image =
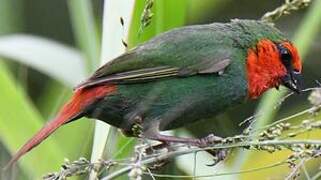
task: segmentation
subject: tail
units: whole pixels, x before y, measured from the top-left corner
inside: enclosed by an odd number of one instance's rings
[[[63,107],[58,114],[56,118],[49,122],[41,129],[26,143],[21,147],[19,151],[15,154],[7,165],[4,169],[11,168],[13,164],[19,160],[22,156],[32,149],[38,145],[57,129],[62,125],[72,120],[82,113],[85,107],[91,104],[98,99],[110,94],[116,90],[116,86],[104,85],[106,86],[99,86],[83,89],[76,89],[75,93],[69,102],[65,105]]]

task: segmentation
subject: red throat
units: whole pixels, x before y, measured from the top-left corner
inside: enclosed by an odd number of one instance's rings
[[[281,81],[281,77],[287,74],[286,69],[280,60],[280,56],[278,50],[276,46],[272,41],[266,39],[262,39],[264,40],[259,41],[255,49],[249,49],[247,56],[247,69],[248,87],[248,91],[249,97],[253,99],[257,98],[268,89],[279,86]]]

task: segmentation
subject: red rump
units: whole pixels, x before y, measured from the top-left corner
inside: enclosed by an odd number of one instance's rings
[[[89,88],[85,88],[77,89],[69,102],[63,106],[63,107],[60,111],[57,116],[54,120],[50,121],[32,138],[15,154],[8,164],[7,168],[13,165],[19,158],[39,144],[51,134],[58,128],[62,125],[68,122],[81,113],[84,108],[92,103],[98,99],[110,94],[116,90],[116,85],[106,85],[104,86],[98,86]]]
[[[247,56],[247,67],[248,89],[249,97],[253,99],[257,98],[264,92],[270,88],[279,86],[281,82],[281,77],[286,76],[287,71],[282,62],[280,58],[280,55],[275,43],[266,39],[262,39],[264,40],[259,41],[255,49],[249,49]],[[302,66],[298,53],[295,47],[289,42],[283,42],[282,45],[287,48],[290,52],[292,56],[292,63],[293,68],[301,72]]]

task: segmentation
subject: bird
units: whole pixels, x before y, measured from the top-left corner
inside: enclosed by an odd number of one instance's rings
[[[210,136],[202,138],[187,138],[164,135],[160,131],[175,129],[200,120],[214,116],[232,107],[260,97],[263,93],[272,88],[278,88],[282,85],[297,93],[302,91],[302,64],[298,51],[293,43],[281,32],[270,24],[259,20],[235,19],[229,22],[221,23],[215,22],[210,24],[192,25],[176,28],[161,34],[131,49],[99,68],[86,80],[76,87],[70,100],[63,106],[54,119],[50,121],[29,140],[20,149],[12,158],[8,164],[12,165],[28,152],[39,144],[61,126],[83,117],[93,118],[107,123],[118,128],[127,136],[150,139],[166,143],[183,143],[201,146],[207,143]]]

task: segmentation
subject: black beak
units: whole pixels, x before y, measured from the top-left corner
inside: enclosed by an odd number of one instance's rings
[[[303,87],[303,79],[301,73],[297,71],[290,69],[287,74],[283,77],[282,78],[282,83],[284,86],[297,93],[300,94],[301,91]]]

